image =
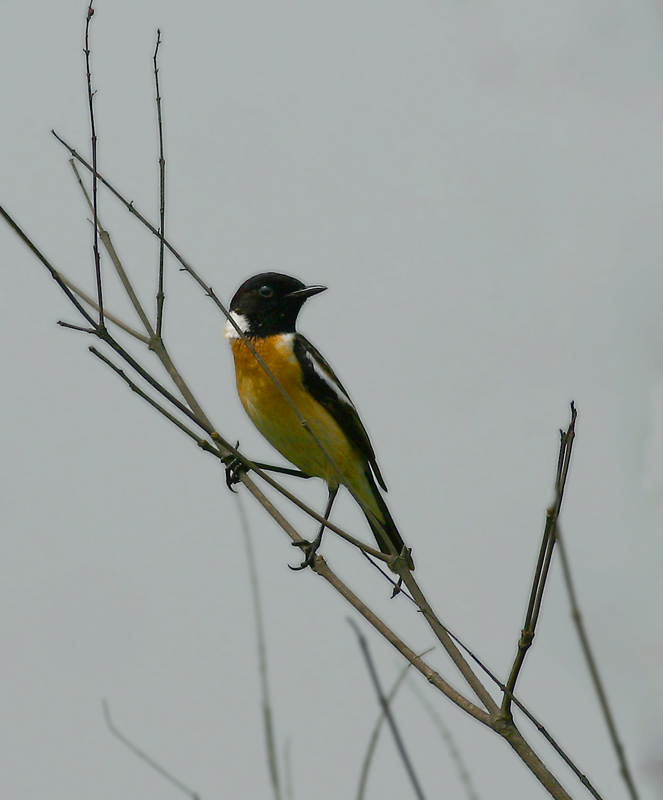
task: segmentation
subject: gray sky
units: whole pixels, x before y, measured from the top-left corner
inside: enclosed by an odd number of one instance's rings
[[[644,799],[663,797],[663,715],[661,595],[663,493],[663,358],[661,308],[663,239],[663,27],[654,4],[557,3],[253,2],[130,3],[99,3],[92,33],[101,168],[150,218],[157,218],[157,157],[151,62],[157,26],[163,30],[161,73],[167,141],[170,238],[226,301],[249,274],[275,269],[330,288],[302,313],[301,328],[331,361],[362,412],[390,489],[389,504],[417,560],[419,577],[443,619],[504,676],[514,652],[553,479],[558,437],[573,398],[579,408],[578,437],[562,522],[587,623]],[[2,226],[4,382],[0,563],[2,797],[166,798],[178,793],[119,746],[102,724],[101,699],[106,697],[121,729],[204,797],[268,797],[247,567],[235,504],[215,463],[150,411],[87,352],[85,336],[56,328],[57,319],[77,320],[42,268],[7,229]],[[377,706],[342,601],[312,575],[289,572],[298,555],[260,509],[250,507],[266,609],[276,727],[281,743],[291,739],[296,798],[352,798]],[[84,153],[88,145],[83,56],[84,2],[18,3],[0,3],[2,106],[1,200],[65,274],[92,288],[91,229],[64,152],[48,133],[53,127]],[[573,633],[557,564],[519,693],[608,798],[625,797]],[[220,430],[256,458],[275,459],[238,404],[222,321],[210,302],[170,262],[165,332],[174,356]],[[431,702],[452,728],[483,798],[546,796],[502,743],[429,690]],[[414,696],[405,687],[396,710],[428,796],[462,797],[454,765]],[[421,652],[432,638],[353,551],[328,536],[324,555]],[[148,303],[155,289],[157,243],[104,195],[100,213]],[[369,797],[411,796],[391,741],[383,737]],[[367,527],[346,495],[334,519],[371,540]],[[386,684],[397,675],[399,660],[368,634]],[[314,482],[298,489],[322,509],[325,489]],[[458,687],[461,683],[439,653],[431,658]],[[574,797],[585,795],[562,768],[558,773]],[[128,312],[111,280],[112,308]]]

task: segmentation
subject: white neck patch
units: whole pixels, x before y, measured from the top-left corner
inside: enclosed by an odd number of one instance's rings
[[[235,322],[239,328],[243,333],[247,334],[249,326],[248,320],[244,315],[231,311],[230,316]],[[232,323],[228,319],[224,331],[224,338],[232,340],[240,338],[240,337]]]

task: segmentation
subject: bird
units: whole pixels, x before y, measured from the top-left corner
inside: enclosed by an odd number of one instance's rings
[[[381,552],[389,556],[400,555],[409,569],[414,569],[414,563],[378,487],[387,491],[369,436],[347,391],[323,356],[296,328],[297,317],[306,300],[326,290],[325,286],[315,285],[308,286],[296,278],[276,272],[265,272],[247,279],[237,290],[229,305],[229,316],[224,333],[232,348],[238,394],[244,409],[255,426],[273,447],[307,476],[319,477],[327,483],[328,497],[324,518],[328,520],[340,485],[347,487],[362,508]],[[310,565],[326,527],[322,525],[314,542],[302,543],[307,556],[298,569]],[[291,403],[256,358],[236,329],[243,333],[287,394]]]

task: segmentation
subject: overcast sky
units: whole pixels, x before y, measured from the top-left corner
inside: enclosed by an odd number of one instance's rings
[[[153,221],[158,217],[157,145],[151,62],[157,27],[162,29],[161,72],[168,168],[167,235],[226,301],[250,274],[275,269],[330,288],[305,306],[299,327],[327,356],[360,408],[390,490],[389,504],[417,563],[417,575],[443,619],[503,678],[513,658],[554,476],[559,428],[567,425],[571,399],[579,409],[577,439],[562,522],[586,622],[643,799],[663,798],[663,454],[663,26],[655,3],[389,1],[166,2],[97,2],[92,39],[100,167]],[[226,490],[217,464],[151,411],[87,351],[87,337],[56,327],[57,320],[78,321],[45,270],[5,226],[0,228],[4,365],[0,562],[1,796],[164,799],[181,795],[119,745],[103,725],[102,697],[123,731],[205,799],[270,797],[263,743],[248,570],[235,498]],[[291,573],[297,555],[271,520],[245,496],[258,555],[280,755],[289,740],[296,800],[352,798],[377,707],[343,601],[311,573]],[[1,143],[0,200],[63,273],[93,288],[90,217],[52,127],[84,153],[89,151],[83,53],[85,2],[0,2]],[[625,797],[573,630],[556,562],[536,640],[520,685],[520,694],[608,799]],[[235,395],[232,365],[220,315],[189,278],[168,262],[165,332],[171,352],[220,431],[257,460],[279,459],[247,420]],[[412,675],[456,737],[481,798],[520,800],[547,796],[507,747]],[[405,685],[395,708],[427,796],[464,798],[455,766],[415,695]],[[349,547],[327,535],[323,550],[331,563],[420,652],[434,643],[404,600],[389,601],[388,588]],[[156,285],[157,242],[104,194],[100,214],[150,310]],[[383,736],[367,798],[412,796],[392,742]],[[400,660],[367,630],[384,684],[396,679]],[[345,495],[333,518],[370,542],[367,525]],[[575,798],[587,795],[537,739],[534,743]],[[322,510],[326,493],[318,481],[291,485]],[[109,276],[109,306],[128,317],[131,312]],[[457,687],[461,682],[442,654],[429,657]],[[287,510],[309,535],[316,526]]]

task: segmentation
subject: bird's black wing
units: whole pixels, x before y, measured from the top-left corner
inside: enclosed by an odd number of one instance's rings
[[[381,487],[386,491],[386,485],[377,464],[374,450],[356,409],[347,392],[328,363],[316,348],[302,334],[295,334],[294,345],[294,352],[302,369],[304,386],[313,396],[331,415],[355,447],[364,455]]]

